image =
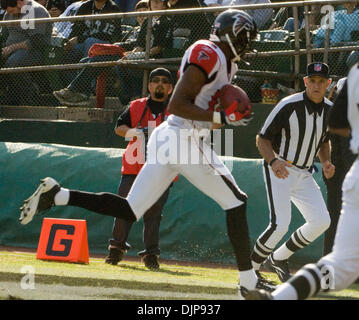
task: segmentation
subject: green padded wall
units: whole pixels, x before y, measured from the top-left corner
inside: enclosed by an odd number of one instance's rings
[[[0,207],[0,245],[37,248],[41,227],[42,217],[37,217],[28,225],[23,226],[18,222],[19,208],[24,200],[35,190],[41,178],[51,176],[58,180],[64,187],[95,192],[116,192],[121,176],[121,163],[122,149],[73,147],[61,145],[0,142],[0,192],[1,196]],[[231,246],[226,234],[225,214],[215,202],[198,191],[181,175],[179,181],[175,183],[171,190],[169,199],[164,209],[160,235],[161,257],[167,259],[202,261],[230,264],[234,263]],[[249,195],[248,209],[248,217],[252,244],[268,224],[269,218],[265,188],[263,181],[261,159],[223,158],[224,162],[233,167],[233,174],[241,189]],[[46,216],[60,218],[87,219],[87,224],[90,253],[106,253],[109,239],[111,235],[113,219],[74,207],[59,207],[51,209]],[[293,263],[298,264],[314,261],[321,256],[322,246],[322,237],[293,256]],[[142,219],[132,227],[129,241],[133,248],[129,251],[128,255],[134,255],[143,248],[142,239]],[[293,232],[304,220],[295,208],[289,232]],[[320,172],[315,177],[323,192],[325,189]]]
[[[127,144],[125,140],[114,134],[115,123],[78,122],[58,121],[15,120],[4,120],[0,122],[0,141],[13,142],[44,143],[53,143],[75,146],[108,148],[125,148]],[[245,158],[258,158],[260,157],[255,144],[255,138],[266,118],[272,109],[274,105],[253,104],[254,118],[248,126],[234,128],[234,133],[233,156]],[[223,134],[222,144],[224,146],[224,136]]]

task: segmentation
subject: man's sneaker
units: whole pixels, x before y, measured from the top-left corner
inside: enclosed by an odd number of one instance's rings
[[[58,91],[54,91],[53,94],[58,101],[62,104],[69,106],[89,106],[89,98],[87,95],[71,90],[67,88],[65,88]]]
[[[257,288],[256,290],[252,290],[248,291],[244,298],[247,300],[273,300],[271,293],[262,289],[258,290]]]
[[[276,288],[276,286],[271,285],[266,282],[262,281],[259,277],[256,286],[254,290],[266,290],[264,291],[270,292],[274,291]],[[242,286],[238,285],[238,292],[239,300],[244,300],[250,291],[246,288]]]
[[[142,259],[145,265],[148,269],[159,269],[158,256],[154,254],[150,254],[143,256],[143,258]]]
[[[117,265],[123,258],[123,257],[126,252],[126,250],[123,250],[119,248],[110,246],[109,249],[109,253],[107,257],[106,255],[105,262],[105,263],[113,265]]]
[[[33,217],[49,209],[55,205],[54,200],[55,195],[60,191],[61,187],[59,183],[52,178],[48,177],[41,180],[40,179],[41,183],[37,189],[29,198],[25,200],[23,206],[19,208],[21,213],[19,219],[21,224],[25,225],[32,221]]]
[[[288,261],[289,260],[275,260],[273,257],[273,253],[271,253],[269,257],[267,259],[267,265],[269,265],[272,270],[277,274],[281,282],[283,283],[290,279],[291,275],[289,270]]]

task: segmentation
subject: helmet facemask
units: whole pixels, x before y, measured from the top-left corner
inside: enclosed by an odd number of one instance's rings
[[[240,35],[238,35],[236,40],[234,44],[233,42],[228,34],[228,32],[225,36],[228,44],[234,56],[234,58],[232,58],[232,62],[239,62],[244,54],[249,51],[249,43],[251,38],[251,34],[250,31],[242,31]]]
[[[256,37],[257,33],[257,29],[256,24],[253,18],[245,12],[240,10],[231,9],[221,13],[217,18],[214,23],[214,28],[210,38],[210,40],[219,41],[228,44],[233,55],[232,62],[239,62],[244,54],[249,51],[249,45],[251,41]]]

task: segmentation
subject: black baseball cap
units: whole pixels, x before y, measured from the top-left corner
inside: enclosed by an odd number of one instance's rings
[[[158,76],[162,76],[167,77],[170,81],[172,84],[172,77],[170,71],[164,68],[157,68],[153,70],[152,70],[149,76],[149,81],[151,81],[154,77]]]
[[[308,77],[313,76],[320,76],[326,78],[330,78],[329,73],[329,67],[326,63],[318,62],[314,62],[312,63],[307,65],[307,75]]]

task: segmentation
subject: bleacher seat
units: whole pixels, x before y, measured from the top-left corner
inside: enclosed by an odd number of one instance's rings
[[[182,57],[185,51],[190,45],[189,37],[191,33],[190,29],[183,28],[179,28],[173,31],[173,43],[172,48],[164,48],[163,51],[163,56],[166,58]]]
[[[263,30],[259,32],[260,41],[288,41],[290,37],[290,32],[286,30]]]

